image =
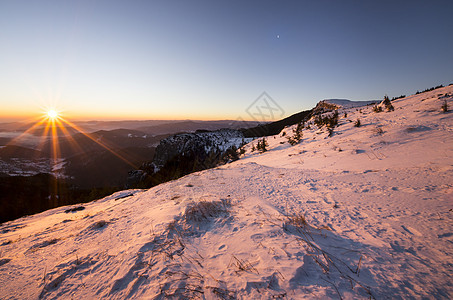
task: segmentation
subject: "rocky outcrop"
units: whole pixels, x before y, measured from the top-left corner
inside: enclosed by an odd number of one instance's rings
[[[241,144],[246,142],[243,133],[237,130],[229,129],[223,129],[215,131],[207,132],[186,133],[174,135],[160,141],[160,143],[157,147],[153,161],[157,171],[161,168],[169,161],[179,156],[187,157],[194,156],[200,158],[204,158],[210,153],[214,151],[222,153],[234,146],[238,149],[241,145]]]
[[[319,101],[313,110],[313,111],[312,115],[316,115],[335,110],[343,108],[353,108],[358,107],[356,108],[364,107],[370,105],[372,105],[379,102],[378,100],[356,101],[349,100],[345,99],[326,99]]]
[[[245,138],[241,131],[232,129],[222,129],[213,131],[197,131],[194,133],[184,133],[173,135],[161,140],[155,151],[153,160],[142,164],[139,169],[129,172],[128,177],[128,187],[137,187],[144,188],[156,185],[166,181],[175,179],[190,173],[214,167],[232,160],[237,159],[238,155],[237,149],[246,143],[250,142],[252,138]]]

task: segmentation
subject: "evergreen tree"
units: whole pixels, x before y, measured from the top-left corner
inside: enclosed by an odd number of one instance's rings
[[[296,127],[293,131],[294,135],[292,137],[288,137],[288,141],[291,145],[295,145],[301,141],[303,135],[302,130],[304,128],[304,124],[301,122],[299,122]]]
[[[386,109],[388,110],[386,111],[394,111],[394,108],[388,96],[386,94],[383,101],[383,105],[384,104]]]
[[[264,138],[262,138],[262,139],[258,141],[257,148],[257,150],[261,153],[263,153],[267,151],[267,148],[266,148],[268,145],[267,140]]]
[[[446,100],[444,100],[444,103],[441,107],[442,112],[446,113],[447,111],[448,113],[448,104]]]

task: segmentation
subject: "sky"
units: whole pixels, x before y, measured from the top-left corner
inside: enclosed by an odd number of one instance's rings
[[[251,119],[247,110],[265,91],[280,109],[274,119],[312,108],[319,100],[334,98],[357,100],[373,100],[413,93],[440,84],[448,85],[453,82],[452,1],[337,1],[233,1],[44,1],[0,0],[0,120],[22,120],[39,115],[53,107],[70,119],[122,120],[127,119]]]

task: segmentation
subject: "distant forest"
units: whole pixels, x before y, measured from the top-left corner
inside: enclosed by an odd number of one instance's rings
[[[3,222],[16,219],[25,215],[33,214],[57,207],[67,205],[90,201],[101,198],[121,189],[123,187],[109,187],[86,189],[77,188],[57,179],[53,175],[46,173],[43,173],[32,176],[11,176],[0,174],[0,223]]]

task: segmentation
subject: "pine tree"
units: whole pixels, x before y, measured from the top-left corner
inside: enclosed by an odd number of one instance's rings
[[[304,128],[304,124],[301,122],[299,122],[296,127],[293,131],[294,135],[292,137],[288,137],[288,141],[291,145],[295,145],[301,141],[303,135],[302,130]]]
[[[444,103],[441,107],[442,112],[446,113],[447,111],[448,113],[448,104],[446,100],[444,100]]]
[[[384,104],[386,109],[388,110],[386,111],[394,111],[394,108],[388,96],[386,94],[383,101],[383,105]]]
[[[262,138],[262,139],[258,141],[257,148],[257,150],[261,153],[263,153],[267,151],[267,148],[265,148],[269,145],[268,144],[265,138]]]

